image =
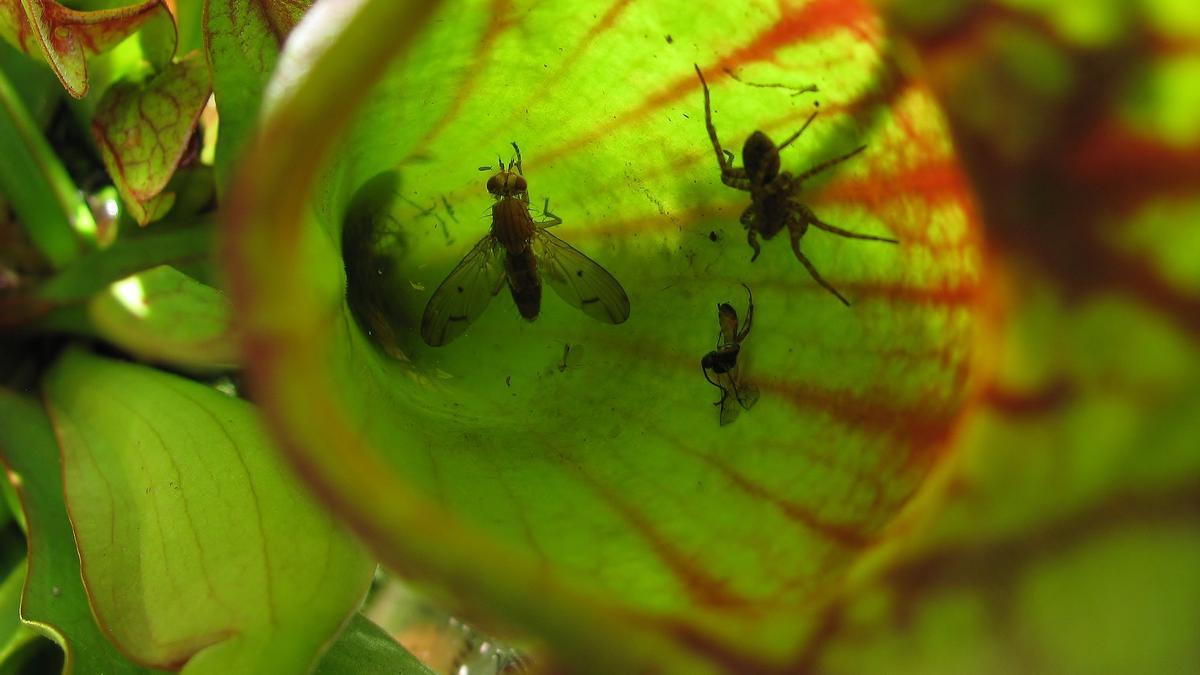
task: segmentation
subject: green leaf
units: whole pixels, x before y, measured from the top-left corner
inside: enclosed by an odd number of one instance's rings
[[[464,605],[537,631],[572,669],[590,672],[754,672],[786,667],[806,642],[816,596],[838,585],[857,556],[880,537],[939,461],[969,399],[975,334],[983,307],[979,229],[970,195],[929,92],[893,69],[877,15],[857,3],[817,2],[801,5],[700,3],[683,16],[670,3],[448,3],[410,46],[394,27],[416,25],[417,6],[367,1],[331,20],[318,4],[290,36],[264,106],[263,126],[229,197],[226,251],[237,312],[245,320],[253,392],[303,475],[392,565],[450,589]],[[599,325],[547,292],[538,321],[524,322],[503,293],[461,339],[442,349],[424,347],[416,330],[428,295],[483,234],[491,199],[476,167],[509,158],[509,140],[519,141],[532,200],[564,218],[554,232],[611,271],[629,293],[633,316],[622,326]],[[695,61],[711,78],[719,134],[733,151],[757,127],[779,140],[802,126],[813,100],[735,82],[723,68],[752,83],[819,84],[822,115],[782,156],[793,173],[866,143],[869,151],[808,185],[803,200],[828,221],[854,231],[899,237],[899,248],[809,232],[803,246],[815,265],[855,302],[848,310],[812,281],[779,235],[753,264],[737,220],[749,197],[723,185],[706,131]],[[743,282],[753,288],[756,310],[743,358],[763,398],[735,424],[723,428],[698,362],[713,346],[717,302],[744,303]],[[384,171],[396,171],[399,196],[360,220],[348,208],[359,188]],[[346,296],[379,300],[366,310],[388,326],[390,344],[372,344],[345,301]],[[462,219],[428,208],[444,199]],[[408,58],[380,71],[399,52]]]
[[[45,58],[67,91],[76,98],[83,98],[89,91],[88,58],[106,51],[150,23],[173,25],[171,13],[163,0],[150,0],[129,6],[88,11],[68,8],[52,0],[0,0],[0,36],[30,55]]]
[[[37,290],[38,299],[51,303],[62,304],[85,300],[114,282],[139,272],[164,264],[181,265],[207,259],[211,255],[212,237],[209,223],[192,223],[178,228],[139,231],[135,236],[121,237],[109,248],[88,253],[70,267],[46,282]]]
[[[353,541],[301,491],[271,452],[250,405],[182,378],[151,369],[71,351],[50,372],[43,387],[63,455],[65,492],[95,616],[116,645],[138,662],[170,669],[184,665],[184,673],[293,673],[306,671],[363,597],[373,566]]]
[[[200,52],[194,52],[141,82],[120,82],[107,90],[92,121],[92,131],[107,169],[132,215],[142,225],[162,217],[174,203],[174,193],[163,193],[187,147],[211,91],[208,65]]]
[[[169,266],[163,265],[116,282],[105,292],[97,295],[88,305],[88,313],[92,324],[99,336],[143,359],[192,368],[235,368],[240,360],[239,345],[231,327],[229,304],[224,294]]]
[[[315,671],[315,675],[434,675],[432,671],[401,646],[381,628],[357,612],[351,618],[346,628],[324,656]]]
[[[84,200],[4,72],[0,70],[0,155],[5,159],[0,164],[0,190],[10,202],[31,241],[53,268],[61,268],[79,255],[82,246],[77,233],[96,229],[94,220]]]
[[[80,564],[63,494],[61,464],[50,421],[39,403],[0,388],[0,452],[16,484],[28,525],[29,569],[20,615],[28,624],[60,645],[66,654],[63,675],[100,673],[117,674],[149,672],[126,660],[104,637],[93,619],[80,574]]]
[[[277,60],[281,44],[311,2],[307,0],[251,0],[247,2],[212,2],[205,0],[206,9],[203,29],[208,57],[213,69],[213,85],[221,116],[220,133],[217,140],[216,165],[219,187],[225,185],[230,165],[255,126],[264,89]]]

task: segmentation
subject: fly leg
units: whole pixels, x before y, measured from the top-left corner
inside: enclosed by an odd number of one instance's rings
[[[721,391],[721,399],[718,401],[713,403],[714,406],[719,406],[724,404],[728,395],[728,391],[721,385],[711,379],[708,373],[708,368],[704,366],[703,359],[701,364],[702,368],[702,372],[706,380]]]
[[[801,239],[805,230],[800,222],[797,220],[789,222],[789,229],[791,237],[791,242],[793,251],[796,257],[807,270],[812,278],[820,285],[840,300],[844,305],[849,306],[850,304],[838,291],[823,278],[813,265],[802,252],[800,246]]]
[[[562,219],[548,210],[548,198],[545,199],[542,214],[549,219],[538,223],[538,227],[547,228],[553,227],[562,223]]]

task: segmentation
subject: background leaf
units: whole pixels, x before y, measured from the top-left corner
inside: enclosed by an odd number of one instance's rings
[[[233,369],[241,360],[236,334],[232,330],[228,301],[222,293],[169,266],[163,265],[116,282],[107,291],[96,296],[88,305],[88,313],[95,330],[108,341],[144,359],[187,367],[210,369]]]
[[[60,459],[50,422],[40,404],[0,388],[0,447],[6,467],[14,477],[28,523],[29,569],[22,601],[21,617],[40,632],[58,643],[66,653],[63,673],[141,673],[150,672],[129,662],[104,637],[93,619],[80,574],[80,565],[62,488]]]
[[[405,650],[388,634],[368,619],[359,614],[354,614],[342,634],[325,655],[315,671],[315,675],[385,675],[434,675],[432,671]]]
[[[745,672],[784,667],[804,645],[809,608],[882,533],[942,457],[970,392],[979,296],[978,221],[937,111],[925,89],[893,69],[878,17],[860,3],[681,5],[451,3],[365,100],[356,124],[312,189],[311,205],[293,203],[339,124],[380,58],[399,50],[372,2],[338,22],[312,12],[290,36],[265,108],[264,129],[231,194],[228,254],[240,316],[247,316],[250,371],[258,398],[307,479],[367,537],[386,561],[422,578],[448,584],[472,610],[524,623],[552,642],[573,668],[592,671]],[[608,268],[628,289],[634,314],[622,327],[600,326],[548,295],[537,323],[521,322],[504,297],[458,341],[440,351],[424,347],[414,330],[429,292],[488,227],[478,216],[490,203],[477,167],[508,156],[510,139],[520,141],[534,205],[549,197],[563,237]],[[849,311],[813,283],[781,242],[770,242],[754,265],[736,223],[746,195],[722,187],[704,129],[696,61],[711,75],[719,132],[734,150],[756,126],[779,138],[802,125],[812,101],[739,84],[722,73],[728,67],[748,81],[820,85],[823,114],[784,159],[796,171],[865,142],[870,151],[806,193],[816,212],[847,229],[898,236],[900,248],[807,235],[806,252],[856,303]],[[757,315],[745,356],[764,398],[735,425],[721,429],[697,361],[713,346],[716,301],[741,302],[741,281],[754,289]],[[400,194],[357,222],[347,209],[356,189],[386,170],[396,172]],[[344,300],[344,268],[351,298],[388,299],[366,309],[390,323],[389,357],[367,339]],[[574,367],[558,368],[566,344],[584,354]],[[310,141],[281,153],[286,137]],[[375,289],[356,289],[355,279],[374,279]]]
[[[40,56],[47,61],[68,92],[78,99],[88,94],[88,59],[111,48],[151,22],[174,23],[171,14],[163,0],[151,0],[123,7],[88,10],[71,9],[53,0],[1,0],[0,5],[0,36],[32,56]]]
[[[288,33],[311,3],[305,0],[253,0],[243,3],[210,2],[206,1],[203,29],[208,57],[212,66],[214,91],[221,113],[221,131],[218,138],[215,164],[221,187],[225,185],[232,160],[251,132],[256,121],[263,91],[277,60],[280,48]]]
[[[143,82],[121,82],[107,89],[92,121],[92,131],[107,169],[131,214],[142,225],[162,217],[174,203],[174,194],[163,191],[188,147],[200,115],[211,93],[211,82],[207,62],[198,51],[164,68]]]
[[[63,453],[65,491],[95,616],[116,644],[138,662],[196,673],[223,672],[293,673],[305,671],[360,601],[373,566],[356,545],[300,491],[270,453],[249,405],[196,383],[152,369],[111,361],[73,350],[50,371],[45,385],[46,399]]]

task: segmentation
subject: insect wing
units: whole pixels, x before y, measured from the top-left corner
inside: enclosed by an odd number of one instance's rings
[[[421,323],[421,335],[424,341],[431,346],[440,346],[446,344],[461,334],[484,310],[493,296],[500,292],[503,275],[502,249],[490,234],[481,239],[451,272],[436,290],[426,306]]]
[[[760,393],[757,387],[744,379],[739,379],[736,383],[736,397],[741,407],[747,410],[751,409],[759,400]]]
[[[593,318],[606,323],[619,324],[628,319],[630,311],[629,299],[618,281],[604,268],[545,229],[541,228],[536,231],[534,239],[535,251],[543,277],[564,301],[581,310]]]

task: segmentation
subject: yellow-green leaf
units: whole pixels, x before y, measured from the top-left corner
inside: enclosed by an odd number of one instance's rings
[[[192,673],[294,673],[307,671],[361,600],[374,567],[355,542],[305,495],[275,457],[262,433],[255,411],[246,403],[172,374],[71,351],[51,370],[45,383],[45,396],[63,454],[65,492],[82,561],[82,571],[96,618],[115,644],[137,662]]]

